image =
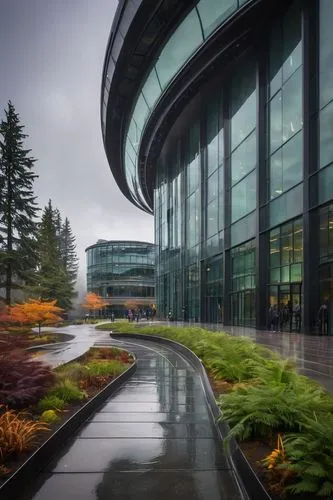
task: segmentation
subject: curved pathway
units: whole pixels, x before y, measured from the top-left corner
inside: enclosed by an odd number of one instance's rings
[[[235,477],[219,443],[215,425],[210,415],[200,377],[186,360],[172,349],[144,340],[132,340],[128,343],[109,339],[105,333],[94,345],[119,345],[135,353],[137,357],[137,371],[129,381],[124,383],[115,395],[105,402],[104,406],[91,418],[46,468],[46,472],[39,476],[33,491],[24,495],[21,500],[110,500],[143,500],[238,500],[243,498]]]

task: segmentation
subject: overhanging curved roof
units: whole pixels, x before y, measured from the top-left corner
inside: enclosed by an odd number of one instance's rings
[[[218,0],[185,1],[179,0],[159,0],[152,10],[150,0],[127,0],[120,2],[113,24],[107,50],[103,72],[101,104],[101,119],[104,144],[110,167],[118,185],[126,197],[144,211],[153,212],[152,193],[154,170],[153,159],[149,157],[154,141],[160,142],[159,133],[167,122],[166,117],[175,102],[175,97],[181,95],[184,88],[192,86],[195,79],[217,55],[225,49],[232,53],[237,52],[238,45],[231,46],[240,35],[244,36],[251,28],[252,24],[272,10],[272,4],[287,4],[288,0]],[[218,38],[219,42],[219,50],[210,48]]]

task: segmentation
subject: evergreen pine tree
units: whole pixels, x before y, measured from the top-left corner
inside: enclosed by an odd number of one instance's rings
[[[64,257],[63,226],[62,228],[60,214],[57,209],[53,209],[51,199],[48,204],[44,209],[42,216],[38,237],[39,259],[38,274],[38,285],[32,289],[39,297],[49,300],[56,299],[57,305],[67,311],[72,307],[72,300],[75,295],[74,289],[75,281],[75,276],[68,273],[65,262]]]
[[[32,278],[36,263],[36,234],[37,228],[36,217],[38,210],[33,191],[33,183],[37,176],[33,171],[33,167],[36,160],[29,155],[31,150],[25,149],[23,143],[27,135],[23,133],[24,126],[20,124],[19,116],[16,112],[13,105],[9,100],[8,108],[5,112],[5,117],[0,124],[0,265],[0,288],[5,288],[6,303],[10,305],[12,297],[12,290],[23,287],[20,282],[27,283]]]
[[[64,224],[62,225],[61,236],[61,249],[62,257],[64,264],[65,268],[72,283],[75,284],[77,278],[78,266],[78,260],[76,252],[76,247],[75,236],[73,235],[69,220],[66,216]]]

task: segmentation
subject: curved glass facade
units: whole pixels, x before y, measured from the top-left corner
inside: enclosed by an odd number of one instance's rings
[[[111,309],[118,314],[124,310],[124,303],[128,301],[133,301],[142,306],[149,305],[155,302],[155,245],[143,242],[119,241],[100,241],[94,245],[86,249],[87,261],[87,291],[96,293],[106,299],[110,299]]]
[[[182,113],[166,140],[158,162],[154,196],[155,230],[157,249],[157,304],[160,315],[165,317],[170,309],[176,319],[195,320],[266,328],[270,326],[271,311],[277,309],[279,316],[279,326],[282,330],[299,331],[318,331],[318,311],[324,303],[329,308],[327,332],[333,334],[333,60],[333,46],[330,23],[333,18],[333,2],[326,0],[305,3],[296,0],[266,31],[240,58],[216,74],[215,80],[205,85]]]
[[[125,141],[124,161],[126,181],[133,198],[141,207],[148,208],[142,192],[139,179],[138,162],[138,154],[143,130],[148,119],[160,97],[177,74],[199,48],[205,43],[212,33],[245,4],[250,0],[199,0],[196,6],[189,12],[164,45],[145,80],[137,97],[129,123]],[[111,77],[114,71],[114,62],[110,56],[108,70],[106,75],[102,110],[102,127],[104,132],[109,90]]]

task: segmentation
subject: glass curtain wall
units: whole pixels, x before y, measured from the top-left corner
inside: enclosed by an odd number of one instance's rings
[[[302,317],[303,295],[302,287],[303,275],[303,224],[302,219],[297,219],[270,231],[269,236],[269,308],[267,312],[267,319],[268,327],[272,326],[273,316],[279,318],[274,327],[287,331],[300,331],[302,324]]]
[[[282,19],[274,25],[271,35],[268,74],[268,100],[267,107],[268,121],[267,168],[269,177],[268,190],[268,200],[272,200],[269,206],[269,225],[272,226],[293,217],[302,211],[302,202],[303,194],[301,186],[295,187],[303,181],[303,136],[302,132],[303,124],[303,97],[302,86],[303,78],[302,55],[302,35],[300,2],[296,1]]]
[[[255,242],[252,240],[248,242],[232,249],[231,252],[231,299],[230,303],[231,309],[231,317],[233,325],[255,326]]]
[[[255,285],[260,281],[260,300],[264,301],[261,317],[267,319],[266,327],[271,325],[272,309],[276,309],[279,329],[293,331],[315,328],[318,318],[304,302],[312,299],[317,306],[328,305],[328,333],[333,333],[333,145],[333,46],[331,32],[332,0],[319,0],[310,7],[299,0],[295,0],[287,11],[268,28],[264,58],[260,47],[250,49],[240,58],[222,71],[220,81],[211,82],[201,90],[184,113],[166,142],[158,169],[155,193],[156,236],[159,243],[158,264],[158,285],[162,315],[171,307],[177,318],[215,322],[223,321],[227,309],[232,324],[255,325]],[[303,92],[306,65],[319,65],[316,92]],[[318,28],[316,41],[308,52],[305,34],[310,25]],[[309,255],[313,272],[313,283],[305,282],[304,260]],[[303,222],[303,202],[310,194],[310,209],[306,215],[310,229]],[[261,240],[265,253],[258,263],[256,243]],[[257,116],[262,116],[265,129],[259,138]],[[307,235],[318,234],[318,244],[312,244]],[[258,71],[259,56],[265,66],[263,71]],[[307,131],[312,135],[308,146],[304,138]],[[259,183],[265,191],[259,198],[257,190]],[[265,178],[258,183],[258,171]],[[265,200],[261,206],[257,206],[258,198]],[[312,315],[311,325],[303,325]],[[315,15],[307,18],[312,7]],[[319,50],[314,54],[310,54],[314,46]],[[305,128],[303,119],[311,120]],[[264,152],[258,160],[257,151]],[[307,285],[312,293],[305,294]],[[258,102],[264,105],[258,110]]]

